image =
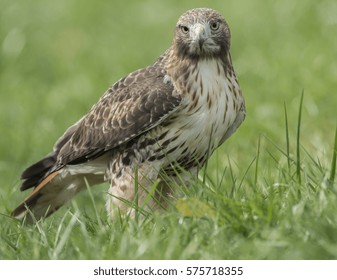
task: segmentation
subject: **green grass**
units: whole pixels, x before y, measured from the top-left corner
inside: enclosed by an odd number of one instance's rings
[[[0,214],[0,259],[337,259],[337,185],[335,180],[337,144],[336,130],[337,82],[337,65],[334,61],[337,47],[337,6],[334,0],[313,1],[249,1],[142,1],[91,3],[77,0],[67,1],[16,1],[2,0],[0,4]],[[31,226],[25,226],[7,215],[27,195],[18,191],[20,171],[49,152],[55,140],[70,125],[88,111],[110,84],[129,72],[153,62],[170,44],[177,17],[188,8],[208,6],[219,10],[229,22],[232,33],[232,54],[234,65],[246,100],[247,118],[236,134],[214,153],[205,170],[189,189],[181,188],[179,198],[166,210],[159,213],[150,213],[133,220],[124,218],[108,224],[104,206],[108,185],[102,185],[81,194],[70,204],[48,219]]]

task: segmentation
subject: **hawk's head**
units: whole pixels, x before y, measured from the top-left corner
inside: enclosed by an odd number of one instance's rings
[[[177,22],[174,40],[174,47],[179,57],[201,58],[220,57],[226,57],[230,46],[230,30],[225,20],[217,11],[207,8],[197,8],[188,11],[181,16]]]

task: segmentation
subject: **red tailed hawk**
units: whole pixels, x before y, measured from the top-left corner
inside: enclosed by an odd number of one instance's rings
[[[108,193],[106,207],[109,216],[114,217],[119,210],[132,215],[134,209],[125,201],[133,201],[137,196],[141,205],[155,181],[165,176],[177,177],[180,167],[194,174],[202,167],[214,150],[233,134],[245,118],[245,103],[232,65],[230,53],[230,30],[225,20],[217,11],[206,8],[198,8],[187,11],[178,19],[172,46],[151,65],[131,73],[114,84],[105,93],[86,115],[68,129],[57,141],[51,153],[25,170],[20,177],[24,180],[19,190],[34,188],[31,194],[13,211],[12,216],[19,218],[25,217],[29,222],[51,215],[79,192],[96,184],[107,181],[111,184]],[[157,189],[162,197],[168,196],[168,188],[159,183]],[[155,198],[147,201],[150,208],[156,204]],[[135,175],[139,186],[135,188]]]

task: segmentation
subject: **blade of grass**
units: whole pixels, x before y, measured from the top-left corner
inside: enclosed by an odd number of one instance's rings
[[[259,136],[258,142],[257,153],[256,158],[255,171],[254,182],[255,186],[257,185],[258,173],[259,165],[260,149],[261,136]]]
[[[228,196],[233,197],[234,191],[236,184],[236,180],[232,166],[229,156],[228,157],[228,163],[230,175],[232,182],[233,185],[232,186],[230,190],[230,195]]]
[[[135,197],[135,221],[138,226],[139,214],[139,191],[138,186],[139,188],[138,181],[138,165],[136,164],[134,168],[134,179]]]
[[[276,144],[273,140],[266,135],[264,135],[262,134],[263,137],[277,149],[280,153],[286,157],[287,157],[286,151],[283,151],[281,147]],[[288,157],[291,163],[292,161],[295,165],[296,160],[292,158],[291,158],[290,154],[289,157]]]
[[[301,124],[302,110],[303,104],[304,90],[302,90],[302,92],[300,102],[298,119],[297,130],[297,140],[296,145],[297,143],[296,158],[297,159],[296,166],[296,172],[299,183],[301,184],[301,171],[300,152],[300,136]]]
[[[223,171],[221,177],[220,181],[218,185],[219,189],[221,187],[225,178],[226,173],[227,169],[227,166],[226,166]]]
[[[160,199],[164,199],[165,198],[163,194],[160,192],[158,193],[159,197],[158,199],[156,198],[155,193],[160,182],[160,179],[157,179],[152,185],[150,189],[150,190],[147,191],[146,189],[143,190],[147,192],[147,194],[143,201],[142,202],[141,208],[143,208],[147,206],[151,199],[162,209],[166,209],[165,208],[161,203]]]
[[[238,191],[242,186],[244,181],[251,167],[252,167],[255,160],[258,160],[255,156],[251,161],[246,170],[238,186],[237,187]],[[255,187],[257,183],[257,177],[256,175],[255,182]]]
[[[289,137],[289,133],[288,120],[286,104],[284,103],[285,122],[286,141],[286,150],[287,160],[289,172],[290,172],[290,150]]]
[[[336,171],[336,166],[337,150],[337,128],[336,126],[335,136],[334,147],[332,160],[330,172],[329,181],[330,185],[332,186],[334,182]]]
[[[211,130],[208,146],[207,152],[206,163],[205,161],[204,172],[203,183],[205,183],[207,170],[208,164],[208,160],[211,154],[211,141],[213,134],[213,130],[214,126],[212,124]]]
[[[97,220],[98,225],[101,227],[102,227],[102,222],[96,206],[95,200],[91,190],[91,188],[89,184],[89,183],[85,177],[84,178],[84,179],[86,187],[87,190],[91,201],[94,208],[95,215]]]
[[[59,256],[60,254],[63,250],[74,226],[75,226],[75,224],[78,220],[78,216],[77,218],[78,213],[71,214],[73,213],[67,212],[71,215],[72,215],[71,219],[63,232],[61,237],[54,250],[52,253],[52,259],[59,259]]]

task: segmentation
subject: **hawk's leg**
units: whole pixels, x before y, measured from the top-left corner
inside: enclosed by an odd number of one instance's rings
[[[109,217],[113,219],[117,217],[121,214],[127,214],[134,218],[136,211],[143,214],[150,210],[152,211],[156,209],[165,207],[163,202],[165,197],[167,196],[166,185],[164,182],[158,180],[159,169],[154,168],[154,166],[146,163],[142,163],[137,166],[123,166],[116,175],[114,172],[111,176],[106,206]]]

